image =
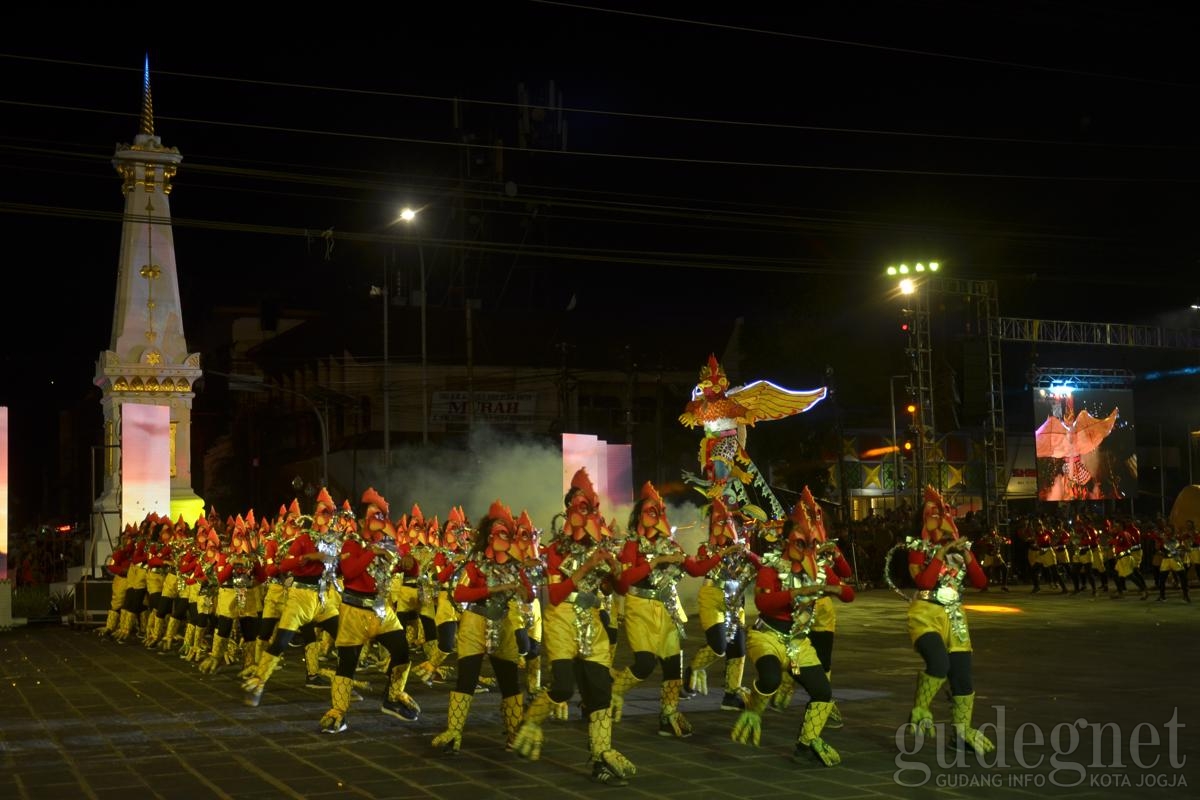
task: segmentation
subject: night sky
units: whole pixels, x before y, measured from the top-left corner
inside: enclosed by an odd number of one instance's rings
[[[80,402],[110,335],[123,200],[111,153],[136,135],[144,57],[150,58],[157,135],[184,156],[171,199],[180,283],[189,334],[209,307],[358,296],[388,253],[411,253],[391,222],[403,204],[427,206],[423,234],[432,264],[430,302],[449,299],[452,264],[485,310],[606,309],[626,324],[653,313],[742,313],[763,340],[787,338],[753,360],[761,376],[810,387],[835,368],[844,404],[869,406],[906,363],[883,267],[892,262],[938,259],[949,276],[998,280],[1002,316],[1196,326],[1187,307],[1199,299],[1195,20],[1173,4],[1115,9],[1095,3],[830,3],[770,14],[737,4],[434,3],[436,10],[341,4],[267,20],[213,11],[197,16],[126,8],[117,15],[17,20],[0,46],[0,214],[9,283],[0,403],[45,415]],[[1142,366],[1127,352],[1078,354],[1081,362],[1116,360],[1134,370],[1194,364],[1197,354],[1154,354]],[[535,108],[561,92],[562,112],[532,110],[525,150],[520,147],[519,83]],[[324,264],[316,231],[334,230],[337,258]],[[1036,357],[1020,348],[1006,348],[1005,361],[1019,373]],[[469,212],[451,217],[460,191]]]

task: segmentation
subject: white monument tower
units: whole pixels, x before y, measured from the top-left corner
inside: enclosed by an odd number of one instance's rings
[[[147,55],[139,131],[132,144],[118,144],[112,163],[122,180],[125,205],[110,348],[100,353],[93,382],[101,388],[104,423],[103,492],[95,504],[92,522],[93,544],[88,566],[94,569],[104,563],[124,524],[139,521],[150,511],[176,519],[182,514],[189,525],[202,513],[204,502],[191,488],[191,412],[194,382],[202,375],[199,353],[189,353],[184,336],[169,200],[171,181],[182,158],[177,148],[165,148],[155,133]],[[162,487],[157,497],[152,491],[141,502],[132,499],[133,483]],[[169,484],[169,503],[162,497]]]

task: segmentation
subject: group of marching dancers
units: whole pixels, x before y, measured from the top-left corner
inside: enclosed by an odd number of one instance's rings
[[[1069,522],[1060,518],[1030,517],[1022,522],[1015,533],[1025,547],[1033,593],[1041,592],[1044,585],[1063,594],[1076,595],[1089,590],[1093,598],[1102,592],[1115,599],[1124,597],[1131,583],[1143,600],[1148,598],[1151,590],[1146,581],[1145,567],[1150,566],[1159,601],[1165,601],[1168,585],[1172,583],[1180,589],[1183,602],[1190,603],[1189,585],[1192,573],[1200,563],[1200,534],[1191,520],[1187,520],[1182,530],[1160,518],[1142,530],[1133,518],[1096,520],[1081,512]],[[993,530],[978,539],[975,548],[990,579],[1008,592],[1012,540]]]
[[[709,536],[689,555],[674,538],[663,499],[649,481],[643,486],[622,535],[602,516],[599,499],[585,470],[577,471],[545,542],[526,511],[515,513],[498,499],[472,524],[461,507],[452,508],[444,525],[415,506],[397,519],[375,489],[364,492],[360,514],[322,489],[309,516],[294,501],[272,521],[257,521],[252,511],[221,522],[213,513],[192,525],[153,516],[126,529],[107,566],[113,578],[112,607],[100,634],[192,660],[206,675],[238,664],[245,705],[257,706],[296,635],[304,642],[305,686],[327,689],[331,704],[318,723],[324,733],[343,732],[365,668],[378,669],[387,677],[381,712],[403,721],[417,721],[422,710],[407,689],[410,674],[427,683],[453,676],[445,728],[431,740],[435,749],[458,752],[487,655],[499,693],[506,747],[529,760],[541,756],[546,720],[565,717],[576,694],[587,726],[593,781],[624,786],[637,768],[613,746],[613,724],[621,720],[626,693],[661,669],[658,734],[685,739],[693,733],[679,700],[708,690],[708,667],[723,661],[722,709],[740,712],[730,731],[733,741],[758,746],[765,708],[786,709],[798,683],[808,695],[793,755],[833,767],[841,757],[821,734],[842,724],[829,681],[837,613],[833,601],[851,602],[855,591],[841,580],[852,573],[835,542],[827,540],[821,509],[806,488],[785,520],[757,520],[717,495],[706,508]],[[991,744],[970,726],[972,702],[970,643],[960,597],[964,583],[986,586],[986,579],[937,491],[928,489],[920,535],[909,539],[909,568],[919,590],[910,607],[908,630],[924,662],[910,723],[924,731],[932,724],[931,701],[942,684],[950,681],[955,728],[964,743],[985,750]],[[705,643],[685,659],[680,583],[687,576],[704,579],[697,596]],[[614,667],[613,656],[621,627],[633,655],[628,666]],[[756,623],[747,630],[743,602],[751,596],[758,611]],[[742,686],[746,659],[754,664],[755,680]],[[337,662],[334,669],[321,667],[327,649]]]

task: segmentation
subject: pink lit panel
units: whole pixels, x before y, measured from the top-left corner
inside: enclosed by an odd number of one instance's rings
[[[124,403],[121,412],[121,510],[122,526],[129,524],[137,525],[151,512],[161,515],[170,515],[171,486],[170,435],[170,410],[168,406]]]
[[[572,477],[580,467],[585,467],[600,498],[602,515],[610,519],[620,509],[627,509],[633,504],[631,445],[611,445],[593,435],[581,434],[564,434],[562,447],[563,453],[563,495],[569,488]]]

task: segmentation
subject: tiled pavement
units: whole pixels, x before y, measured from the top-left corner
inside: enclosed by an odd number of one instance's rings
[[[381,676],[369,675],[373,691],[351,709],[349,731],[335,737],[318,733],[317,721],[329,703],[326,693],[305,689],[295,649],[258,708],[243,707],[234,668],[208,678],[175,657],[100,641],[86,628],[35,626],[0,632],[0,798],[422,798],[731,797],[754,798],[1061,797],[1195,797],[1200,789],[1200,706],[1196,666],[1200,651],[1200,605],[1184,605],[1176,592],[1167,603],[1038,594],[1019,589],[971,596],[972,604],[1009,609],[970,611],[978,697],[975,723],[996,722],[1003,711],[1004,762],[977,763],[976,757],[928,744],[914,757],[898,751],[895,731],[908,712],[919,661],[906,641],[903,601],[887,590],[864,591],[852,605],[840,606],[833,676],[846,727],[825,734],[844,759],[836,769],[791,761],[792,744],[800,723],[802,691],[787,714],[766,714],[761,748],[741,747],[728,737],[736,714],[718,710],[720,690],[682,704],[697,733],[685,741],[657,735],[657,675],[631,692],[625,719],[615,727],[614,744],[640,768],[627,788],[605,787],[588,781],[586,731],[575,708],[570,721],[549,723],[542,759],[531,763],[504,752],[497,694],[476,695],[460,755],[446,758],[432,749],[430,739],[444,727],[448,686],[413,688],[424,714],[411,724],[378,713]],[[1093,755],[1092,726],[1075,727],[1081,742],[1072,753],[1064,734],[1079,719],[1110,725],[1099,756]],[[939,697],[934,712],[945,721],[949,705]],[[693,623],[686,653],[702,640]],[[709,682],[720,687],[720,670],[713,666]],[[1181,728],[1166,727],[1174,712]],[[618,663],[629,656],[622,642]]]

